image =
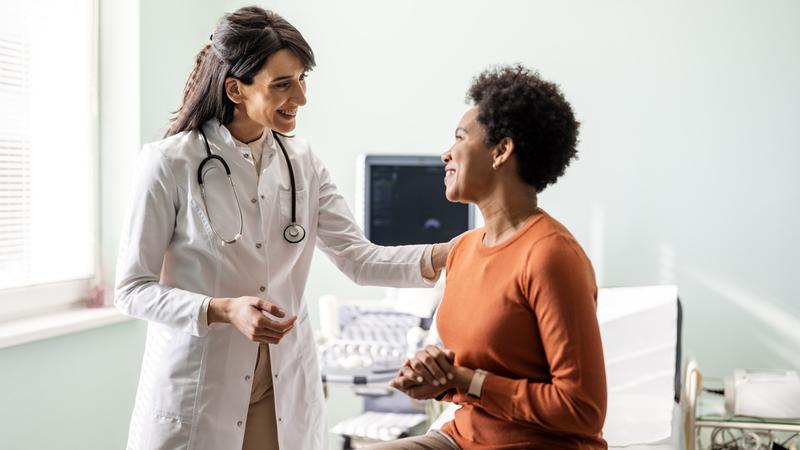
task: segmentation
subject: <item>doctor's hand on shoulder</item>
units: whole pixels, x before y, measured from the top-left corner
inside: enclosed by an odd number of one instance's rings
[[[438,271],[445,267],[449,253],[457,243],[467,232],[465,232],[453,238],[449,242],[433,244],[432,249],[431,260],[434,270]]]
[[[211,298],[208,307],[208,323],[229,323],[235,327],[245,336],[252,341],[261,343],[276,344],[293,329],[297,316],[293,315],[289,319],[281,321],[270,318],[267,314],[279,318],[283,318],[287,315],[280,307],[263,299],[256,297],[245,296],[236,298]]]

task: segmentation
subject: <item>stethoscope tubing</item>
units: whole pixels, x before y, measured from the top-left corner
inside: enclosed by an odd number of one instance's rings
[[[210,148],[209,142],[201,126],[197,128],[203,138],[206,149],[206,156],[199,165],[197,173],[197,180],[201,190],[201,194],[207,215],[209,215],[209,223],[216,236],[225,244],[231,244],[236,242],[241,238],[243,229],[243,215],[241,207],[231,175],[231,171],[227,163],[222,156],[212,154]],[[203,167],[208,163],[215,160],[219,161],[225,170],[229,182],[233,191],[239,212],[239,232],[231,239],[226,239],[219,234],[214,226],[211,218],[208,212],[203,177]],[[271,130],[273,136],[277,142],[286,161],[290,179],[291,191],[291,222],[284,230],[284,238],[287,242],[294,243],[300,243],[305,237],[305,229],[296,222],[296,183],[293,168],[287,152],[276,131]]]

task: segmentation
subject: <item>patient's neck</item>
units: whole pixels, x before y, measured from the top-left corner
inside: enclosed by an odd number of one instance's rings
[[[521,183],[502,183],[495,187],[490,194],[477,204],[485,220],[483,244],[487,246],[495,246],[512,237],[532,216],[538,212],[536,189],[522,181]]]

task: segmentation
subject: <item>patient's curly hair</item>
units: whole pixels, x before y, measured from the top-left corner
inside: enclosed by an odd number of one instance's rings
[[[577,158],[578,123],[575,118],[571,107],[556,84],[541,79],[538,73],[518,64],[514,66],[503,66],[487,70],[476,77],[468,91],[467,100],[478,106],[478,121],[484,127],[486,144],[490,147],[509,137],[513,142],[521,178],[540,192],[547,186],[554,183],[565,171],[571,160]]]

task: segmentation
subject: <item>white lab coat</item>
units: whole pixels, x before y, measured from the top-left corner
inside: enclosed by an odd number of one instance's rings
[[[258,296],[274,302],[290,314],[298,314],[297,325],[278,345],[270,345],[280,449],[324,449],[326,436],[321,378],[311,326],[303,296],[315,244],[330,257],[339,269],[357,283],[403,287],[430,285],[421,275],[420,262],[426,246],[379,247],[366,240],[324,166],[301,138],[281,138],[292,160],[297,187],[297,220],[307,231],[306,239],[298,244],[287,243],[282,235],[291,213],[291,193],[286,162],[271,134],[265,147],[260,178],[256,171],[249,148],[236,144],[229,131],[214,120],[203,125],[213,153],[224,157],[230,167],[243,215],[243,237],[234,244],[222,245],[211,229],[196,176],[199,164],[207,154],[200,132],[184,132],[145,146],[139,158],[132,201],[122,235],[117,271],[115,305],[126,314],[148,320],[147,340],[129,436],[128,449],[238,450],[242,443],[258,346],[229,324],[206,324],[200,308],[206,297]],[[227,239],[238,231],[238,211],[228,186],[207,182],[206,193],[215,225]]]

